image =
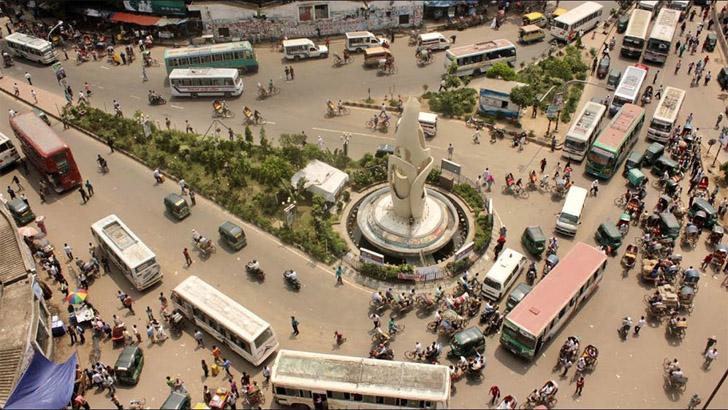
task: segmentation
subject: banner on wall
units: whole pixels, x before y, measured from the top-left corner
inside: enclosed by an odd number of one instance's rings
[[[186,16],[186,10],[184,0],[123,0],[125,10],[142,13],[150,13],[166,15],[177,15]]]

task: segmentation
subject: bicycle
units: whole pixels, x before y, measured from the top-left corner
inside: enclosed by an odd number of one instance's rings
[[[404,332],[405,326],[406,325],[400,324],[395,326],[396,330],[389,329],[387,333],[391,336],[395,336]]]
[[[506,185],[503,185],[502,190],[503,193],[506,194],[510,193],[519,198],[527,199],[530,195],[527,190],[519,187],[518,188],[515,184],[510,186]]]
[[[138,410],[145,409],[146,407],[146,400],[147,399],[143,398],[140,400],[134,399],[130,400],[129,407],[130,409],[134,410]]]

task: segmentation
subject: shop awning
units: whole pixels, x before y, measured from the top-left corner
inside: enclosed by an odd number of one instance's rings
[[[185,23],[189,20],[185,18],[180,18],[168,17],[164,16],[156,23],[154,25],[159,27],[171,25],[177,25]]]
[[[425,6],[432,8],[445,8],[454,6],[462,4],[470,5],[474,5],[478,4],[478,0],[436,0],[434,1],[425,1]]]
[[[111,22],[121,22],[134,24],[142,26],[152,26],[156,24],[161,18],[159,17],[140,15],[122,12],[116,12],[110,19]]]

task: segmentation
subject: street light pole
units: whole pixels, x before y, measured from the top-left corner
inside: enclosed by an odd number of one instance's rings
[[[59,27],[63,25],[63,21],[61,20],[59,20],[57,24],[49,30],[48,35],[48,41],[52,42],[52,32]],[[61,42],[62,44],[62,39]]]

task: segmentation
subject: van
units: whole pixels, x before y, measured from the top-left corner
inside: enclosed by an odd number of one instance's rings
[[[576,234],[582,213],[586,200],[588,192],[586,189],[576,186],[572,186],[568,191],[562,210],[558,215],[555,231],[563,235],[572,236]]]
[[[372,47],[365,50],[364,63],[365,66],[374,67],[380,66],[379,65],[380,60],[387,60],[394,61],[394,57],[388,48],[381,47]]]
[[[0,132],[0,170],[9,166],[13,165],[19,159],[19,155],[11,140],[5,135]]]
[[[299,60],[305,58],[319,58],[317,57],[326,58],[328,55],[329,51],[327,47],[323,45],[317,46],[312,40],[305,38],[300,39],[284,40],[283,43],[283,51],[286,58],[290,60]]]
[[[481,296],[486,299],[497,301],[504,295],[520,274],[527,261],[526,257],[513,249],[507,248],[498,258],[485,276],[481,289]]]
[[[425,136],[428,137],[435,137],[437,133],[437,122],[438,118],[437,114],[430,113],[424,112],[420,112],[418,116],[418,120]],[[395,131],[397,130],[401,121],[401,117],[396,124]]]
[[[542,41],[545,37],[545,33],[542,28],[535,25],[527,25],[519,28],[518,40],[522,43],[526,44],[537,41]]]
[[[450,48],[450,41],[445,38],[442,34],[438,32],[422,34],[418,35],[418,48],[422,49],[439,50],[445,50]]]
[[[360,52],[371,47],[379,47],[386,43],[386,40],[377,37],[369,31],[358,31],[356,32],[349,32],[345,33],[346,41],[345,45],[348,51],[355,52]]]

